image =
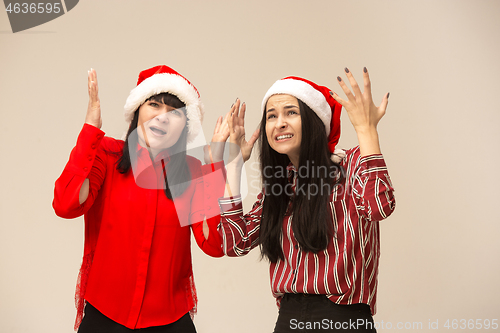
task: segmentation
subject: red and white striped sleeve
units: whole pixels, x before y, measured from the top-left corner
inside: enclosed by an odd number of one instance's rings
[[[258,196],[250,212],[244,215],[243,213],[242,200],[240,195],[232,197],[219,199],[219,203],[221,210],[221,222],[219,225],[219,234],[221,235],[223,244],[223,252],[228,256],[236,257],[245,255],[259,245],[259,234],[264,196],[262,191]]]
[[[379,154],[375,154],[361,157],[359,151],[359,146],[352,151],[350,162],[356,165],[351,169],[353,173],[347,176],[352,180],[352,192],[358,213],[369,221],[380,221],[391,215],[395,208],[395,203],[394,190],[383,155]]]

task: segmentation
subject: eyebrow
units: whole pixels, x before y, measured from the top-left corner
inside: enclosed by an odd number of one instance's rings
[[[288,105],[283,108],[285,109],[290,109],[295,108],[299,109],[299,107],[295,105]],[[271,108],[267,110],[266,113],[269,112],[275,111],[275,109],[273,108]]]

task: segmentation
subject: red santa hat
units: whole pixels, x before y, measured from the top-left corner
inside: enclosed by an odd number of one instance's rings
[[[186,78],[168,66],[163,65],[159,65],[140,72],[136,87],[130,93],[125,104],[125,119],[129,124],[133,118],[134,113],[149,97],[162,93],[169,93],[179,98],[186,106],[186,110],[188,134],[188,142],[191,142],[202,130],[202,124],[204,112],[199,93],[195,86],[190,83]]]
[[[265,95],[262,104],[262,110],[264,113],[268,99],[273,95],[278,94],[287,94],[295,97],[305,103],[321,120],[325,126],[326,134],[328,138],[328,145],[329,149],[332,154],[332,161],[339,162],[345,155],[344,151],[340,149],[336,149],[340,136],[340,118],[342,106],[331,96],[331,90],[327,87],[318,85],[313,82],[303,78],[291,76],[277,81],[272,85]]]

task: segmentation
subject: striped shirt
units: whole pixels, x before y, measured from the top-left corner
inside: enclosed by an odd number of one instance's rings
[[[341,164],[345,171],[345,177],[331,192],[329,208],[334,226],[334,234],[326,249],[317,253],[306,252],[302,251],[292,232],[292,215],[284,216],[282,244],[284,259],[270,265],[271,288],[279,306],[282,296],[287,293],[324,294],[332,301],[341,304],[349,304],[364,303],[370,305],[372,314],[376,313],[376,299],[378,268],[380,252],[379,222],[389,216],[395,208],[394,190],[391,183],[383,156],[379,154],[361,157],[359,147],[348,150]],[[249,213],[243,214],[241,196],[219,199],[221,210],[221,221],[219,231],[223,239],[223,252],[229,256],[242,256],[259,245],[259,229],[265,194],[261,192]],[[291,164],[288,169],[289,178],[295,190],[297,172]]]

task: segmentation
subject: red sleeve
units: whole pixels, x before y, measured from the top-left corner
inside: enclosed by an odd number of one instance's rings
[[[198,207],[197,212],[206,218],[209,232],[207,240],[203,233],[203,223],[196,223],[197,218],[192,219],[192,227],[193,233],[199,247],[207,254],[214,257],[220,257],[224,255],[222,251],[222,241],[219,235],[217,228],[220,222],[220,214],[218,204],[218,199],[223,196],[225,185],[225,169],[222,161],[217,163],[211,164],[201,166],[202,176],[194,181],[197,181],[194,202],[194,206]]]
[[[104,132],[91,125],[85,123],[78,137],[76,145],[71,152],[69,160],[60,176],[55,183],[53,207],[57,215],[64,218],[75,218],[86,213],[93,203],[104,180],[106,169],[106,155],[104,151],[101,147],[101,142],[104,136]],[[85,179],[89,178],[89,195],[86,201],[82,204],[79,203],[79,197],[80,189]]]

